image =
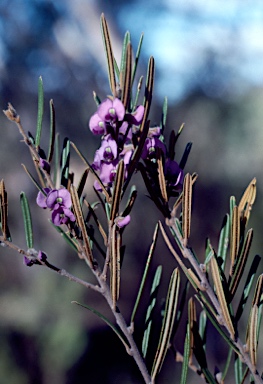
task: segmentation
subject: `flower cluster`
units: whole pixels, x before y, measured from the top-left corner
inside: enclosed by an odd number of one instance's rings
[[[91,116],[89,123],[90,130],[96,135],[103,135],[102,139],[101,146],[96,152],[92,166],[99,173],[102,183],[106,186],[111,187],[115,177],[118,164],[121,159],[123,158],[126,172],[134,149],[132,142],[133,126],[138,126],[142,121],[144,113],[144,108],[142,105],[138,106],[133,113],[126,113],[123,103],[118,98],[112,99],[108,98],[100,104],[96,113]],[[101,190],[99,183],[95,181],[95,187],[97,190]],[[124,176],[127,177],[127,172]]]
[[[139,131],[138,126],[142,123],[144,112],[144,107],[140,104],[133,113],[126,113],[123,103],[117,98],[106,98],[98,107],[97,112],[92,115],[89,122],[90,130],[96,135],[102,135],[101,147],[96,151],[92,165],[94,170],[97,171],[104,186],[111,187],[115,177],[118,164],[122,158],[125,166],[125,177],[127,177],[127,167],[131,159],[134,148],[133,142],[136,142],[136,136]],[[164,173],[168,189],[177,191],[182,188],[184,173],[175,160],[169,158],[163,139],[160,127],[154,127],[149,129],[148,133],[141,156],[147,166],[154,168],[151,163],[161,156],[164,161]],[[96,180],[94,185],[97,190],[102,190],[100,185]]]
[[[74,222],[76,219],[70,208],[71,208],[72,203],[70,194],[68,190],[64,188],[56,189],[44,188],[43,191],[38,193],[36,201],[39,206],[44,209],[48,208],[52,210],[51,218],[54,225],[58,226],[62,224],[66,224],[69,222]]]

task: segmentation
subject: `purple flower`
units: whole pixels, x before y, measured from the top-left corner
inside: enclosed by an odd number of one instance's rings
[[[164,154],[166,153],[166,149],[164,144],[161,140],[154,136],[154,137],[151,138],[149,137],[148,136],[144,144],[144,147],[141,155],[142,159],[151,159],[156,157],[156,151],[158,147]]]
[[[41,192],[38,192],[37,198],[36,201],[38,205],[39,206],[44,209],[48,208],[47,207],[46,202],[46,197],[47,197],[46,195],[48,195],[51,190],[50,188],[43,188],[43,189],[46,194],[45,196],[45,194]]]
[[[54,225],[59,226],[62,224],[66,224],[70,221],[73,222],[76,220],[74,215],[71,211],[71,210],[62,206],[61,205],[58,209],[54,209],[52,212],[51,218]]]
[[[107,98],[100,104],[96,113],[91,116],[89,123],[90,130],[95,134],[105,134],[107,130],[107,124],[115,125],[116,121],[121,121],[124,119],[125,111],[124,105],[122,103],[118,98],[112,99]]]
[[[98,113],[96,113],[91,116],[89,123],[90,130],[91,130],[93,134],[97,135],[101,135],[106,133],[106,124],[104,120],[100,117]]]
[[[124,217],[120,216],[115,219],[115,222],[119,228],[122,228],[130,223],[130,215],[128,215]]]
[[[49,208],[53,211],[51,217],[53,224],[57,225],[66,224],[70,221],[74,222],[76,220],[74,215],[70,209],[72,204],[70,193],[67,189],[63,188],[57,189],[52,190],[48,188],[44,188],[44,190],[48,195],[46,196],[41,192],[38,193],[37,200],[37,204],[42,208]]]
[[[117,145],[116,141],[112,139],[110,135],[107,135],[102,141],[101,147],[96,151],[93,164],[92,165],[95,170],[99,170],[102,161],[107,163],[111,162],[117,158]]]
[[[165,163],[164,171],[167,182],[169,186],[173,187],[177,187],[178,189],[182,188],[184,176],[184,173],[182,169],[181,169],[176,161],[169,159],[167,159]]]
[[[46,202],[47,207],[53,210],[57,210],[61,207],[70,208],[72,204],[71,199],[70,193],[67,189],[63,188],[59,189],[60,190],[55,189],[53,190],[47,195]]]
[[[99,105],[97,113],[103,120],[109,122],[113,121],[114,122],[118,120],[118,121],[122,121],[124,119],[125,111],[124,105],[122,103],[118,98],[116,98],[112,100],[108,98],[105,100]]]
[[[143,120],[144,112],[144,107],[141,105],[139,105],[134,112],[130,114],[126,114],[125,116],[125,120],[132,124],[137,125],[141,124],[142,120]]]

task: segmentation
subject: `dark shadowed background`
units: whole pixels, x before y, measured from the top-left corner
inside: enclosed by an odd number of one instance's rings
[[[186,170],[200,174],[195,188],[191,245],[202,260],[207,236],[216,248],[223,216],[228,210],[230,194],[239,198],[254,175],[258,182],[258,195],[251,221],[256,233],[251,254],[262,253],[263,182],[262,178],[263,152],[263,107],[263,6],[261,1],[213,0],[94,1],[90,0],[40,1],[0,0],[0,105],[3,110],[10,101],[21,117],[25,130],[35,132],[37,112],[37,87],[39,75],[43,77],[45,93],[45,109],[43,141],[48,143],[49,116],[49,100],[53,98],[56,111],[56,123],[62,139],[66,136],[75,142],[91,163],[99,141],[88,129],[89,116],[96,110],[92,94],[94,89],[102,99],[110,93],[99,21],[100,15],[103,11],[109,24],[115,56],[119,62],[123,36],[126,30],[130,30],[134,47],[137,47],[141,32],[144,32],[143,50],[138,73],[145,75],[149,56],[154,55],[156,64],[155,90],[150,118],[152,125],[159,124],[164,96],[168,96],[169,108],[166,136],[184,122],[185,128],[177,148],[176,159],[180,159],[187,141],[193,142],[193,147]],[[93,314],[71,304],[72,300],[87,303],[111,317],[101,298],[41,267],[25,268],[22,257],[2,248],[0,255],[0,384],[71,384],[86,383],[125,384],[142,382],[135,366],[114,334]],[[36,190],[21,167],[24,162],[33,173],[29,155],[15,126],[2,115],[0,119],[1,138],[0,145],[0,177],[4,178],[9,198],[9,224],[14,243],[26,248],[19,201],[19,193],[24,190],[30,199],[35,232],[35,248],[45,250],[54,264],[88,280],[93,278],[89,272],[65,244],[56,232],[52,231],[47,220],[48,215],[35,205]],[[120,308],[129,319],[156,221],[161,217],[147,197],[139,175],[135,175],[134,181],[140,192],[125,239],[127,247],[123,268]],[[160,236],[151,272],[160,263],[165,264],[159,309],[167,288],[169,275],[176,265]],[[225,345],[209,327],[210,336],[215,340],[209,351],[212,372],[215,363],[220,370],[224,367]],[[168,353],[160,383],[178,383],[181,367],[174,364],[172,354]],[[145,307],[141,306],[138,315],[137,338],[142,334]],[[78,179],[82,169],[78,159],[72,155],[72,167]],[[185,329],[183,325],[174,343],[181,351]],[[199,379],[190,374],[188,383],[197,383]],[[96,197],[88,190],[90,202]],[[158,323],[153,334],[158,334]],[[241,333],[244,340],[244,328]]]

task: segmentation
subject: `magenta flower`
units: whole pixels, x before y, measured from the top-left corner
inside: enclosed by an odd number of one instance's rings
[[[63,188],[59,189],[60,190],[55,189],[53,190],[47,195],[46,202],[47,207],[53,210],[57,210],[61,207],[70,208],[72,204],[71,199],[70,193],[67,189]]]
[[[76,220],[74,215],[71,210],[60,205],[58,209],[54,209],[52,212],[51,218],[54,225],[59,226],[62,224],[66,224],[70,221],[73,222]]]

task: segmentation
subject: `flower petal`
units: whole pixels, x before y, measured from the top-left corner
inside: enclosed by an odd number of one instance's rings
[[[98,113],[96,113],[92,115],[89,122],[89,127],[92,133],[96,135],[101,135],[106,133],[106,125],[104,120],[100,117]]]

